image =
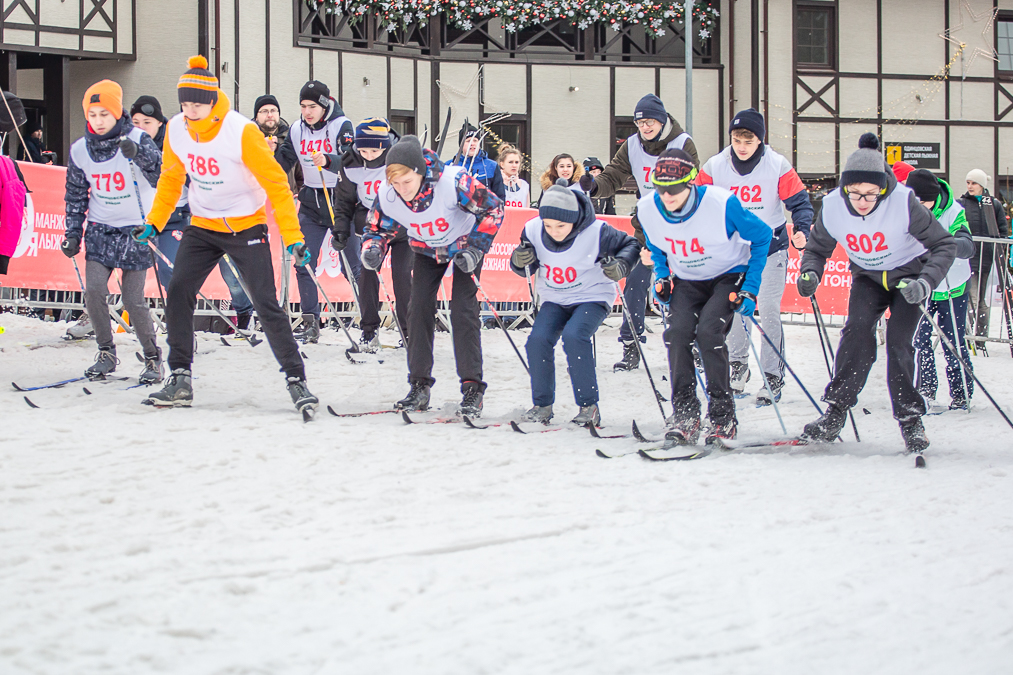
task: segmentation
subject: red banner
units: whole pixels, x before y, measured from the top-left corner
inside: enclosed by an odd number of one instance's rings
[[[31,191],[21,236],[6,277],[0,277],[0,284],[9,287],[79,292],[80,288],[72,263],[59,251],[65,228],[64,195],[66,168],[19,163]],[[510,255],[519,242],[523,225],[538,214],[536,210],[508,208],[502,227],[484,261],[481,281],[483,289],[493,302],[526,302],[530,300],[526,279],[513,273],[509,265]],[[826,268],[819,293],[821,308],[825,314],[846,315],[851,282],[847,258],[839,246]],[[329,300],[333,302],[351,302],[352,290],[340,272],[340,257],[331,247],[328,235],[324,242],[316,273]],[[798,251],[790,249],[782,312],[811,313],[811,302],[799,297],[795,288],[799,262]],[[271,247],[274,254],[276,284],[280,282],[282,245],[272,212],[268,207],[268,223]],[[203,286],[202,292],[211,299],[230,299],[229,290],[216,269]],[[620,216],[600,216],[616,228],[632,234],[631,218]],[[159,297],[153,270],[149,275],[145,290],[148,297]],[[294,271],[290,265],[288,269],[291,301],[298,301]],[[382,271],[388,291],[392,288],[388,256]],[[449,269],[444,281],[446,298],[450,297]],[[118,293],[115,275],[110,281],[110,292]],[[83,266],[83,256],[78,256],[79,264]]]

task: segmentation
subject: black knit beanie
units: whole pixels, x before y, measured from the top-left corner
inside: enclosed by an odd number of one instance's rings
[[[736,129],[743,129],[752,132],[762,143],[765,138],[765,124],[763,115],[753,108],[737,112],[729,126],[729,134]]]
[[[162,122],[166,121],[161,108],[160,103],[156,97],[145,95],[139,97],[132,105],[129,112],[131,117],[139,113],[158,120]]]
[[[280,105],[276,97],[268,93],[257,98],[254,105],[253,113],[254,119],[258,115],[261,108],[266,105],[274,105],[280,113]]]
[[[927,169],[918,169],[909,174],[905,185],[914,192],[920,201],[927,202],[935,202],[941,193],[941,189],[938,181],[934,174]]]
[[[326,109],[329,106],[330,96],[329,88],[324,84],[315,80],[313,80],[306,83],[300,91],[299,97],[300,103],[303,101],[310,101],[317,104]]]
[[[387,151],[386,166],[390,166],[396,164],[406,166],[422,176],[426,175],[426,164],[421,144],[417,136],[407,135],[402,138]]]

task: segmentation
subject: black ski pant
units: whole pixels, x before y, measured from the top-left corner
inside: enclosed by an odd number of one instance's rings
[[[735,406],[730,384],[729,356],[726,345],[726,337],[736,316],[728,295],[739,292],[742,274],[725,274],[710,280],[685,280],[674,278],[673,292],[669,305],[669,322],[664,334],[668,346],[674,415],[677,422],[700,416],[700,403],[696,391],[696,376],[692,348],[694,341],[698,344],[704,368],[709,405],[708,414],[712,423],[719,426],[735,419]]]
[[[411,302],[409,309],[408,347],[409,383],[417,382],[431,386],[435,383],[432,372],[437,299],[440,285],[448,265],[453,266],[450,309],[456,367],[463,389],[466,384],[478,385],[483,392],[487,385],[482,381],[483,371],[480,312],[476,286],[470,275],[463,272],[450,262],[439,263],[435,258],[421,253],[414,253]]]
[[[168,332],[167,342],[170,348],[168,364],[171,369],[190,369],[193,359],[194,335],[193,320],[197,293],[224,253],[228,254],[239,271],[250,292],[252,302],[274,355],[286,375],[305,379],[304,365],[285,310],[278,304],[267,226],[258,225],[235,233],[216,232],[193,226],[187,227],[183,233],[167,295],[166,317]]]
[[[849,298],[848,317],[844,326],[834,364],[834,377],[825,389],[823,400],[844,409],[855,406],[877,356],[876,325],[887,310],[891,310],[886,330],[887,379],[895,420],[905,420],[925,414],[924,400],[914,385],[915,364],[913,339],[922,315],[919,305],[912,305],[905,300],[899,290],[888,290],[868,276],[855,274]]]
[[[408,314],[412,292],[412,268],[414,254],[408,241],[395,239],[388,246],[388,257],[391,267],[396,319],[407,337],[408,332]],[[378,330],[381,322],[379,314],[380,298],[381,293],[378,274],[362,266],[359,285],[361,319],[360,326],[364,332],[374,332]]]

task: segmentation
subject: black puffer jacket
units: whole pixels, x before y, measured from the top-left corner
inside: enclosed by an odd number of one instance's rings
[[[599,254],[596,263],[607,257],[613,257],[626,261],[628,270],[632,270],[638,260],[641,247],[635,238],[606,224],[601,229],[599,240]],[[550,250],[555,252],[564,251],[570,248],[578,235],[597,220],[591,201],[584,193],[574,191],[577,196],[580,214],[569,235],[561,241],[557,242],[541,230],[542,243]],[[524,267],[515,267],[511,260],[511,269],[520,276],[526,276]],[[520,238],[522,244],[531,243],[523,229]],[[538,260],[528,268],[533,272],[539,267]]]
[[[966,192],[961,196],[960,201],[964,208],[969,229],[973,237],[986,237],[995,236],[994,232],[990,234],[986,209],[991,208],[994,214],[999,238],[1006,238],[1010,237],[1010,228],[1000,201],[985,190],[980,198],[973,196]],[[990,243],[975,243],[974,255],[970,259],[971,267],[974,272],[979,272],[979,262],[983,261],[985,270],[991,270],[995,245]]]
[[[131,240],[128,228],[118,228],[90,221],[84,237],[86,260],[94,260],[107,267],[129,270],[143,270],[151,266],[151,255],[147,247]],[[72,157],[68,157],[65,200],[66,204],[66,228],[65,237],[81,239],[90,199],[90,183],[84,171],[76,165]],[[115,126],[104,135],[97,135],[88,129],[84,137],[88,154],[96,162],[108,161],[119,152],[119,141],[134,128],[129,113],[125,110]],[[152,138],[143,133],[137,156],[132,160],[138,169],[136,180],[146,180],[151,187],[156,187],[161,168],[161,153]],[[128,189],[133,191],[133,176],[128,177]]]

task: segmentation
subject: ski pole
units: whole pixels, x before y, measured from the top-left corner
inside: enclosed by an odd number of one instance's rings
[[[405,332],[404,331],[398,318],[395,304],[387,290],[381,273],[378,270],[376,273],[381,287],[384,293],[386,299],[391,310],[392,316],[401,338],[403,345],[407,348],[408,344]]]
[[[357,287],[357,283],[353,276],[351,267],[343,250],[340,250],[339,255],[344,265],[346,277],[351,287],[355,301],[357,312],[361,318],[361,306]],[[317,166],[321,179],[323,191],[327,205],[332,225],[332,231],[336,224],[336,220],[329,194],[323,174],[323,167]]]
[[[531,275],[529,266],[524,267],[531,302],[532,312],[532,317],[537,318],[538,308],[537,297]]]
[[[933,326],[946,346],[956,355],[964,371],[968,373],[1007,423],[1013,429],[1013,423],[1010,419],[983,385],[975,374],[970,366],[956,350],[953,344],[949,339],[942,331],[939,326],[926,310],[925,307],[919,304],[919,308],[924,316]]]
[[[785,359],[782,353],[773,342],[753,315],[747,318],[749,318],[757,328],[760,333],[777,355],[811,402],[822,416],[823,411]],[[732,292],[730,300],[734,302],[733,298],[738,296]]]
[[[257,346],[262,340],[256,338],[255,332],[242,330],[211,300],[198,289],[197,296],[203,300],[229,325],[233,328],[236,333],[247,338],[246,342],[252,347]],[[170,269],[174,270],[174,265],[157,247],[153,242],[148,241],[147,244],[153,252],[157,255],[167,264]]]
[[[471,273],[471,277],[476,286],[478,292],[482,294],[483,300],[490,308],[498,324],[503,331],[525,369],[530,377],[530,370],[524,358],[510,335],[508,330],[495,308],[493,304],[485,293],[475,273]]]
[[[770,385],[769,381],[762,369],[762,363],[758,352],[752,339],[745,322],[745,316],[741,317],[744,332],[745,332],[749,346],[758,364],[761,364],[761,374],[763,378],[764,384],[767,391],[784,434],[788,433],[779,409],[778,403]]]
[[[950,311],[953,334],[955,342],[959,340],[958,325],[956,320],[955,309],[952,295],[949,296],[948,301]],[[970,391],[967,380],[966,374],[961,367],[961,380],[964,399],[967,409],[968,415],[970,412]],[[947,282],[947,293],[950,294],[950,286]]]
[[[667,422],[667,417],[662,402],[664,400],[657,388],[648,364],[641,346],[639,336],[634,334],[634,343],[637,349],[640,359],[643,364],[654,394],[664,422]],[[634,322],[625,304],[624,299],[620,299],[620,305],[625,319],[633,332]],[[622,298],[621,289],[616,281],[617,297]],[[674,399],[673,401],[673,412],[674,410]]]
[[[359,346],[351,336],[340,317],[338,317],[335,308],[329,300],[322,286],[316,276],[315,271],[311,269],[309,272],[311,277],[324,300],[329,310],[335,318],[338,325],[345,334],[352,345],[351,351],[355,353],[359,352]]]
[[[834,375],[831,363],[835,358],[830,338],[817,301],[815,295],[810,297],[817,323],[818,332],[820,336],[821,346],[824,344],[824,336],[826,343],[824,354],[826,361],[826,354],[828,351],[831,359],[827,363],[829,375],[832,381]],[[853,412],[849,407],[848,412],[853,429],[854,434],[857,442],[861,442]]]

